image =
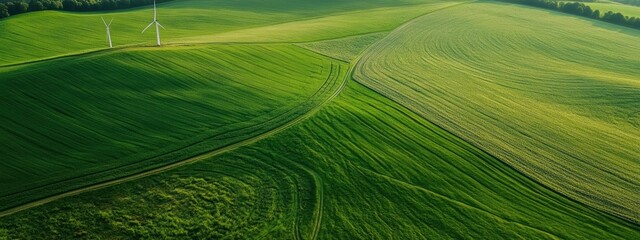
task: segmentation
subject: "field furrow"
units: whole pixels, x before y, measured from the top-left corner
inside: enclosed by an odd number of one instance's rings
[[[400,103],[455,134],[496,156],[537,181],[576,200],[638,223],[640,191],[640,119],[635,117],[640,105],[640,45],[636,44],[640,38],[640,32],[612,25],[600,26],[587,19],[571,17],[563,14],[499,3],[472,3],[427,15],[395,31],[368,50],[357,68],[355,76],[358,81]],[[575,26],[568,31],[567,25]]]
[[[102,186],[124,181],[130,174],[139,173],[165,165],[175,167],[201,157],[194,157],[216,149],[220,150],[271,132],[304,115],[330,97],[339,89],[346,70],[345,65],[297,47],[296,46],[235,46],[186,48],[184,53],[193,56],[205,53],[217,56],[213,63],[196,58],[190,58],[203,64],[201,71],[190,71],[188,75],[179,76],[182,82],[171,80],[172,85],[160,86],[163,78],[172,79],[158,72],[158,78],[146,76],[131,77],[130,67],[121,78],[110,77],[106,79],[82,78],[71,80],[73,84],[62,84],[36,95],[45,102],[54,103],[69,113],[56,115],[57,112],[37,111],[43,118],[34,118],[34,112],[9,114],[3,111],[4,118],[29,117],[29,121],[16,120],[47,137],[26,141],[15,130],[4,136],[2,141],[16,145],[5,149],[2,171],[6,171],[2,197],[0,197],[4,210],[36,199],[63,192],[105,181]],[[154,51],[135,50],[114,61],[124,61],[121,65],[142,67],[154,58],[168,60],[160,63],[176,71],[182,63]],[[266,54],[260,62],[271,70],[249,72],[233,68],[238,64],[251,65],[251,61],[228,62],[226,58],[249,59],[259,53]],[[77,106],[67,98],[84,97],[72,92],[74,84],[92,85],[98,91],[85,93],[86,99],[97,98],[94,105]],[[280,57],[285,58],[306,58],[318,64],[291,69]],[[7,84],[25,84],[38,78],[29,79],[20,74],[18,69],[1,82]],[[16,99],[23,94],[31,94],[38,88],[30,88],[28,92],[16,90],[27,89],[13,86],[3,95],[8,99]],[[41,152],[22,151],[18,149],[33,149],[39,142],[56,148],[35,148]],[[78,66],[86,67],[89,63],[80,61],[59,71],[68,71]],[[128,97],[115,94],[120,87],[129,88]],[[77,123],[57,128],[57,122],[63,123],[68,121]],[[111,81],[110,87],[100,88],[101,81]],[[228,104],[232,96],[245,100]],[[103,109],[108,115],[97,116],[96,109]],[[17,107],[30,101],[8,102]],[[107,141],[89,141],[104,136],[109,137]],[[85,129],[91,131],[71,132],[70,126],[80,130]],[[30,169],[21,174],[10,169]],[[273,74],[280,65],[282,76]],[[224,67],[216,67],[215,61],[223,62]],[[154,66],[155,71],[162,72],[167,70]],[[52,73],[53,81],[70,81],[62,79],[58,80]],[[111,105],[102,105],[103,101],[110,101]],[[180,95],[181,88],[189,92]],[[116,121],[127,125],[112,125]],[[77,138],[65,138],[74,133]],[[100,71],[98,64],[94,64],[96,71]],[[137,55],[152,54],[147,58]],[[224,76],[233,71],[235,76]],[[153,125],[148,121],[142,119],[154,120]],[[167,93],[158,96],[158,91]],[[105,149],[101,154],[97,149]],[[16,108],[27,110],[31,108]]]
[[[608,239],[640,239],[640,127],[640,32],[620,26],[526,6],[490,1],[390,0],[175,0],[158,4],[163,46],[151,47],[153,31],[139,34],[151,15],[151,6],[100,12],[39,11],[0,19],[0,239]],[[100,17],[115,18],[111,33],[117,48],[106,49]]]

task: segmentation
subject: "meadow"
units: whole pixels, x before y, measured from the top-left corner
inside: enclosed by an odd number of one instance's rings
[[[640,32],[582,18],[569,18],[564,14],[501,3],[472,3],[431,14],[398,29],[376,44],[366,52],[356,71],[356,79],[364,84],[401,103],[442,127],[496,156],[537,181],[577,200],[636,222],[640,221],[637,201],[640,197],[640,157],[640,97],[640,67],[640,45],[634,43],[640,39]]]
[[[97,13],[33,12],[0,20],[0,208],[0,239],[164,239],[168,238],[233,239],[640,239],[637,199],[640,182],[639,61],[639,31],[585,18],[523,6],[488,1],[294,0],[177,0],[158,5],[164,46],[151,48],[153,36],[139,34],[152,13],[148,7]],[[115,17],[113,32],[116,49],[106,49],[100,16]]]

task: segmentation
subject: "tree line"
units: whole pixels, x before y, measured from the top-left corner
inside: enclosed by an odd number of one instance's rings
[[[609,11],[604,13],[602,13],[598,10],[579,2],[560,2],[553,0],[504,0],[504,1],[517,3],[532,6],[544,8],[581,16],[625,26],[637,29],[640,29],[640,17],[629,17],[622,14],[623,13]],[[634,0],[627,0],[632,1]]]
[[[16,0],[12,1],[6,1],[0,2],[0,18],[4,18],[23,13],[35,11],[50,10],[82,11],[90,11],[109,10],[129,8],[152,4],[154,0]],[[157,2],[165,2],[170,0],[157,0]]]
[[[640,6],[640,0],[612,0],[612,1],[624,4],[632,5],[636,6]]]

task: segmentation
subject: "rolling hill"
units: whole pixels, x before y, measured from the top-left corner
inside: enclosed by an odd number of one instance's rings
[[[304,112],[332,89],[340,74],[339,63],[299,47],[280,45],[240,45],[236,46],[200,46],[153,49],[130,49],[71,59],[64,59],[23,66],[4,72],[0,81],[2,105],[0,139],[4,146],[2,150],[0,204],[3,209],[63,191],[156,167],[230,144],[268,130]],[[302,60],[295,66],[287,63],[293,59]]]
[[[637,78],[640,74],[640,45],[634,44],[640,37],[640,32],[608,24],[598,23],[582,18],[571,18],[563,14],[507,4],[489,3],[473,3],[431,14],[396,30],[369,50],[360,63],[356,72],[356,79],[364,84],[401,103],[430,120],[501,159],[540,182],[579,201],[638,222],[640,211],[638,207],[640,175],[640,83]]]
[[[383,0],[375,1],[356,0],[344,1],[339,0],[325,1],[316,0],[270,1],[177,0],[158,5],[159,21],[168,29],[160,34],[165,43],[203,43],[215,41],[210,35],[229,33],[236,35],[239,30],[268,26],[272,28],[284,25],[286,28],[272,34],[245,37],[243,41],[262,41],[273,42],[272,37],[281,36],[283,30],[288,34],[297,34],[285,23],[293,23],[310,30],[320,25],[325,25],[328,32],[322,33],[325,38],[335,37],[336,34],[352,34],[353,30],[372,31],[392,30],[394,26],[421,14],[431,9],[420,5],[434,3],[446,5],[451,4],[430,0],[398,1]],[[134,45],[150,45],[155,42],[153,32],[141,33],[143,29],[152,19],[152,8],[146,7],[106,12],[74,13],[53,11],[34,12],[11,17],[0,21],[0,31],[4,37],[0,38],[0,66],[27,62],[64,55],[84,53],[106,48],[105,30],[100,17],[114,19],[111,29],[114,47],[124,47]],[[318,32],[301,32],[296,39],[306,41],[319,40]],[[333,33],[334,28],[343,28],[341,32]],[[230,41],[223,36],[219,37],[225,42]],[[377,23],[370,22],[375,15]],[[268,28],[263,31],[274,31]]]
[[[0,20],[0,180],[0,239],[42,238],[85,239],[245,238],[288,239],[639,239],[637,203],[640,171],[640,111],[637,30],[555,12],[499,2],[355,0],[248,0],[230,1],[178,0],[160,5],[160,20],[165,26],[163,47],[149,47],[152,38],[139,33],[149,16],[149,8],[92,13],[36,12]],[[115,17],[113,32],[117,49],[105,49],[100,16]],[[96,18],[95,26],[86,23]]]
[[[359,11],[342,4],[312,5],[325,6],[328,12],[346,11],[336,15],[244,30],[245,35],[234,33],[245,45],[219,41],[229,35],[216,35],[169,45],[159,49],[132,46],[107,50],[103,49],[81,53],[75,52],[86,47],[57,36],[36,37],[36,32],[22,26],[45,21],[52,15],[61,15],[43,29],[38,30],[66,36],[86,31],[81,28],[69,27],[66,23],[87,25],[85,19],[100,17],[101,13],[81,13],[43,12],[24,14],[0,21],[0,25],[15,29],[13,37],[0,39],[13,42],[21,37],[42,39],[46,42],[60,44],[60,57],[50,47],[39,53],[30,41],[20,40],[27,45],[0,44],[0,52],[14,52],[3,60],[14,63],[0,67],[3,103],[3,136],[1,140],[6,147],[0,150],[5,157],[0,195],[0,210],[78,187],[124,176],[181,160],[252,136],[281,124],[294,116],[312,105],[300,103],[326,85],[332,87],[339,74],[337,62],[287,43],[293,39],[304,41],[349,35],[351,29],[359,29],[363,32],[378,32],[392,29],[394,22],[398,24],[419,14],[436,10],[456,3],[434,3],[389,7],[389,1],[365,3]],[[193,20],[211,17],[211,11],[236,11],[246,17],[249,6],[261,8],[259,4],[239,4],[222,9],[219,1],[174,1],[162,5],[172,10],[165,13],[179,18],[181,12],[191,14]],[[330,31],[322,35],[286,30],[336,26],[345,21],[350,22],[340,31]],[[282,12],[292,7],[299,16],[311,5],[292,4],[275,10],[263,9],[268,12]],[[125,17],[148,15],[147,9],[115,11]],[[199,29],[192,24],[182,30],[202,34],[216,32]],[[387,14],[374,25],[364,17]],[[90,37],[80,35],[76,40],[85,44],[91,43]],[[262,18],[273,20],[273,15],[264,12],[257,14]],[[210,19],[201,23],[203,28],[219,21]],[[251,44],[260,41],[285,42],[281,44]],[[139,37],[139,31],[131,25],[128,32]],[[31,58],[33,54],[40,54],[32,61],[18,63],[24,58]],[[237,138],[220,140],[217,135],[232,135]],[[293,61],[301,61],[299,66],[286,65]],[[243,62],[236,64],[234,58],[244,58]],[[166,31],[170,35],[180,36],[176,32]],[[294,13],[281,13],[290,17]],[[243,25],[235,22],[229,25]]]
[[[0,228],[12,237],[31,236],[35,237],[66,236],[97,238],[106,235],[115,238],[215,238],[223,236],[236,238],[351,239],[356,238],[505,239],[632,239],[640,237],[638,226],[568,199],[540,185],[516,171],[506,164],[399,105],[354,82],[350,82],[340,96],[307,120],[274,136],[240,149],[151,177],[64,199],[0,219]]]

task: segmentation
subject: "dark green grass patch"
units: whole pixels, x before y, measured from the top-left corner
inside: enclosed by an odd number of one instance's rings
[[[185,221],[194,218],[207,219],[216,208],[223,217],[233,213],[245,216],[252,210],[261,224],[252,229],[242,218],[223,218],[244,231],[242,237],[251,238],[259,236],[291,238],[299,232],[306,239],[319,229],[318,236],[324,239],[354,239],[358,238],[377,239],[401,238],[458,239],[634,239],[640,237],[640,230],[637,226],[571,201],[523,176],[499,160],[476,148],[398,105],[353,82],[336,100],[308,120],[273,137],[224,155],[197,163],[156,176],[65,199],[0,219],[0,226],[10,238],[35,234],[67,236],[59,233],[75,229],[69,219],[81,218],[78,229],[90,229],[89,234],[104,233],[115,236],[136,230],[148,234],[135,236],[161,236],[175,230],[155,227],[170,223],[186,211],[191,214]],[[222,181],[236,193],[225,196],[214,184]],[[215,228],[218,224],[202,221],[191,226],[196,229]],[[199,187],[198,191],[188,192],[194,183],[214,183],[213,187]],[[233,177],[246,182],[257,181],[263,184],[241,184],[229,178]],[[263,205],[250,199],[263,199],[272,203]],[[269,191],[259,193],[260,185]],[[221,204],[220,208],[205,207]],[[272,181],[279,183],[275,185],[265,184]]]
[[[0,164],[0,208],[13,206],[54,193],[140,171],[190,157],[265,132],[307,111],[317,99],[321,99],[333,88],[341,73],[335,61],[295,46],[246,46],[211,46],[129,50],[70,60],[62,60],[19,67],[4,73],[0,79],[0,136],[2,160]]]
[[[298,198],[311,198],[298,194],[299,189],[304,194],[308,192],[308,181],[291,174],[291,170],[278,168],[270,165],[246,159],[219,158],[215,161],[211,161],[168,173],[148,178],[138,182],[121,185],[90,194],[74,197],[72,201],[60,201],[38,209],[46,211],[35,213],[22,212],[11,217],[14,221],[1,227],[5,232],[0,231],[0,237],[49,239],[54,238],[68,239],[72,238],[93,239],[99,238],[118,239],[150,239],[181,238],[214,239],[227,238],[236,239],[261,236],[271,238],[281,238],[292,237],[298,204]],[[37,218],[38,225],[32,223]]]

